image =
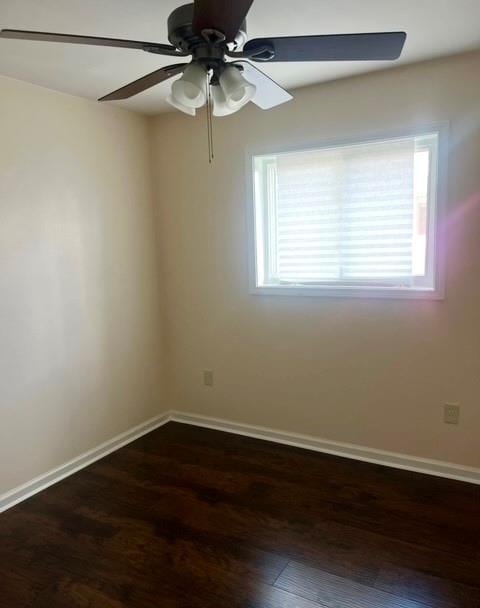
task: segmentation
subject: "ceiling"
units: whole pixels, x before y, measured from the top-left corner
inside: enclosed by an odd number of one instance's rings
[[[298,35],[405,30],[408,36],[403,56],[395,65],[480,48],[480,1],[473,0],[255,0],[247,20],[249,37],[280,35]],[[79,96],[95,99],[170,62],[171,58],[152,55],[140,51],[12,40],[0,40],[0,74]],[[161,42],[167,42],[166,20],[170,12],[184,2],[177,0],[0,0],[0,27],[124,38]],[[263,69],[284,87],[293,88],[383,68],[390,64],[383,62],[336,62],[263,65]],[[153,114],[170,109],[165,100],[171,81],[126,101],[115,103],[136,111]]]

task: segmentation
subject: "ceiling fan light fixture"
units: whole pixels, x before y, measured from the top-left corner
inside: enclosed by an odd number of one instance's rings
[[[176,99],[170,94],[167,98],[166,100],[168,104],[169,104],[176,109],[179,110],[184,113],[193,116],[197,115],[196,114],[196,109],[192,107],[189,107],[183,104]]]
[[[172,99],[186,108],[198,108],[204,105],[206,101],[206,96],[205,92],[207,77],[207,72],[201,65],[194,63],[190,63],[184,71],[182,77],[177,80],[172,84],[171,95]]]
[[[238,110],[232,108],[228,103],[223,90],[220,85],[215,85],[211,87],[211,91],[213,102],[213,115],[217,117],[226,116],[234,113]]]
[[[61,43],[129,49],[175,58],[183,62],[164,66],[131,82],[100,98],[99,101],[115,101],[128,99],[176,76],[182,76],[173,83],[168,103],[182,112],[194,116],[197,109],[206,104],[208,98],[207,117],[211,142],[211,115],[225,116],[239,110],[250,101],[265,111],[291,100],[292,96],[252,63],[354,61],[391,61],[400,58],[407,36],[403,31],[297,36],[269,36],[247,40],[246,18],[254,0],[193,0],[174,9],[168,18],[168,43],[49,32],[0,28],[0,39],[25,40],[50,43]],[[185,57],[191,57],[190,63],[183,63]],[[213,98],[211,106],[209,89]]]
[[[239,69],[233,66],[227,66],[223,71],[219,78],[220,84],[228,105],[232,110],[237,111],[254,98],[256,91],[256,87],[245,79],[241,74]]]

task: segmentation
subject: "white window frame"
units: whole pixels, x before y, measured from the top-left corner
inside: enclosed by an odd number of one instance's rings
[[[246,153],[247,185],[247,221],[249,276],[249,293],[258,295],[304,296],[345,298],[431,299],[436,300],[444,299],[445,234],[439,234],[446,210],[448,139],[448,123],[438,123],[417,128],[378,133],[374,135],[311,142],[301,145],[273,150],[260,146],[249,148]],[[428,215],[429,228],[427,233],[434,241],[427,246],[427,267],[433,268],[433,287],[421,285],[421,280],[413,286],[362,286],[356,285],[308,284],[276,285],[263,283],[264,256],[263,245],[259,242],[258,235],[264,235],[262,213],[255,202],[255,158],[259,156],[277,156],[283,154],[378,142],[413,137],[437,134],[437,156],[435,165],[430,168],[430,196],[434,196],[435,205],[429,204]]]

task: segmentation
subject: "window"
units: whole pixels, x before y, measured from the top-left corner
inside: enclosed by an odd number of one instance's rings
[[[338,145],[300,151],[253,156],[253,165],[255,266],[253,291],[261,293],[403,297],[439,297],[436,251],[438,131],[419,135]]]

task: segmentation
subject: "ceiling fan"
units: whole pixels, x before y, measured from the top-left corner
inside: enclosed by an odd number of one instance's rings
[[[394,60],[400,56],[406,37],[405,32],[390,32],[257,38],[247,41],[245,18],[254,0],[194,0],[193,4],[186,4],[175,9],[168,18],[168,37],[170,44],[64,34],[6,29],[0,31],[1,38],[93,45],[134,49],[181,59],[191,55],[191,62],[176,63],[159,69],[103,97],[99,101],[121,100],[134,96],[176,75],[183,75],[173,83],[168,102],[174,107],[190,115],[195,115],[196,109],[206,104],[210,112],[217,117],[232,114],[251,101],[262,109],[269,109],[292,99],[291,95],[251,63],[319,61],[345,61]]]

